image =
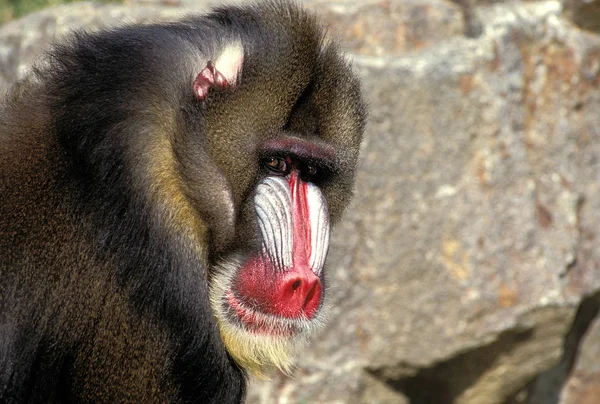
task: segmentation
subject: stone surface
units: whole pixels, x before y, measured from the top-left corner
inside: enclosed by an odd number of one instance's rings
[[[345,44],[353,49],[356,54],[389,57],[428,47],[444,39],[464,32],[465,28],[463,22],[462,13],[459,7],[451,3],[435,0],[408,1],[389,1],[376,3],[358,2],[342,5],[332,2],[328,4],[321,4],[318,10],[322,18]]]
[[[585,336],[578,354],[578,360],[574,369],[562,393],[560,403],[563,404],[594,404],[598,402],[600,398],[600,361],[597,359],[600,358],[600,318],[597,318],[592,324]]]
[[[561,360],[553,367],[538,375],[528,388],[517,394],[514,400],[508,403],[513,404],[527,402],[527,404],[575,404],[595,401],[588,401],[593,398],[600,382],[600,375],[597,370],[600,366],[598,351],[600,336],[600,328],[597,324],[600,310],[600,292],[585,299],[580,306],[572,326],[564,341],[564,351]]]
[[[186,13],[183,9],[171,7],[138,6],[126,7],[118,5],[103,5],[96,3],[78,3],[78,4],[56,7],[33,14],[22,19],[2,25],[0,35],[0,93],[4,93],[9,84],[22,77],[26,74],[28,68],[41,53],[45,49],[55,40],[76,29],[85,29],[92,30],[104,26],[119,25],[127,22],[138,21],[142,22],[160,19],[173,19]]]
[[[565,16],[578,26],[584,29],[596,32],[600,32],[600,0],[565,0],[563,3],[564,12]]]
[[[600,291],[600,113],[600,37],[575,25],[559,1],[509,2],[473,2],[466,21],[463,6],[439,0],[382,1],[314,0],[303,3],[316,10],[341,38],[362,78],[372,108],[357,179],[356,198],[344,221],[335,229],[328,264],[331,303],[328,326],[299,359],[293,378],[276,374],[271,382],[254,381],[248,401],[267,403],[474,403],[534,402],[544,397],[560,398],[564,404],[585,403],[599,392],[598,320],[576,314],[582,300]],[[51,38],[79,26],[90,28],[124,21],[171,18],[184,12],[183,8],[97,6],[82,3],[33,15],[0,28],[0,90],[20,75]],[[201,10],[215,1],[172,2]],[[470,37],[467,25],[481,29]]]

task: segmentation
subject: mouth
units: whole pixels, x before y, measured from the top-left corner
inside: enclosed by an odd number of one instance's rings
[[[225,294],[225,298],[223,302],[223,311],[228,314],[230,318],[242,328],[253,334],[268,335],[279,337],[292,337],[307,331],[312,320],[306,317],[290,318],[286,318],[262,312],[251,307],[252,305],[245,302],[230,289]]]

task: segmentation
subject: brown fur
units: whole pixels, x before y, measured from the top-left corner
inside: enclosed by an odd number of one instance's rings
[[[239,402],[244,397],[245,369],[258,373],[273,365],[286,369],[297,342],[287,338],[256,338],[215,307],[223,299],[221,287],[236,276],[236,265],[259,247],[261,242],[252,201],[255,186],[266,174],[261,164],[265,143],[277,138],[302,139],[335,150],[335,156],[312,162],[322,168],[318,183],[327,200],[333,221],[338,220],[350,199],[365,116],[358,80],[332,41],[326,41],[317,19],[294,6],[278,1],[242,8],[230,7],[180,23],[125,27],[93,34],[77,34],[54,48],[30,78],[14,87],[0,111],[0,383],[0,402]],[[191,84],[199,71],[231,41],[241,41],[245,53],[242,75],[230,89],[211,89],[206,100],[195,99]]]

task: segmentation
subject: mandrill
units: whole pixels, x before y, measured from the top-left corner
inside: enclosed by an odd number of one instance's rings
[[[0,402],[7,403],[209,403],[243,402],[247,375],[262,375],[271,368],[290,369],[293,355],[322,323],[327,289],[324,265],[329,243],[330,225],[338,220],[350,200],[366,114],[358,79],[334,42],[327,37],[315,17],[292,4],[273,0],[250,6],[217,8],[213,13],[176,22],[128,26],[91,33],[77,32],[48,52],[29,77],[14,86],[0,108]]]

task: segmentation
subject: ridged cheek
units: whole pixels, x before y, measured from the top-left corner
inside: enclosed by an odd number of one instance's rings
[[[309,263],[314,273],[320,275],[324,265],[329,246],[330,232],[330,220],[326,202],[324,197],[320,190],[316,185],[309,183],[307,187],[307,197],[309,216],[309,220],[311,232],[311,251]]]
[[[254,202],[262,237],[262,250],[263,254],[270,258],[271,262],[275,265],[277,271],[281,271],[292,266],[293,238],[293,224],[291,207],[292,203],[292,199],[291,190],[287,182],[282,178],[268,177],[258,185]]]
[[[267,177],[258,185],[255,200],[255,207],[263,242],[262,251],[275,266],[277,271],[284,271],[292,268],[295,263],[307,260],[313,272],[319,276],[322,271],[329,245],[330,231],[330,221],[325,198],[318,187],[311,183],[305,183],[293,174],[289,178],[277,177]],[[295,248],[301,244],[306,244],[305,248]],[[307,257],[299,257],[298,254],[307,254]]]

